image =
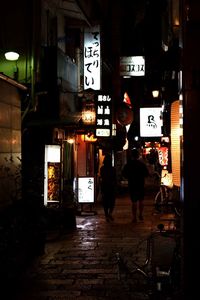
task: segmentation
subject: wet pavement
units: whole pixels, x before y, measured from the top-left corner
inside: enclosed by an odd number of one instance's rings
[[[135,225],[131,221],[131,204],[127,195],[125,194],[117,198],[115,210],[113,215],[114,221],[110,222],[106,222],[100,202],[95,204],[92,211],[83,210],[81,215],[76,217],[77,228],[69,232],[64,232],[60,235],[54,232],[49,233],[45,247],[45,253],[36,259],[28,269],[20,276],[16,282],[16,286],[7,291],[8,300],[72,300],[76,299],[81,300],[101,300],[105,299],[116,300],[126,299],[143,300],[149,299],[148,294],[148,286],[145,277],[140,273],[131,272],[136,269],[136,263],[140,265],[144,264],[146,257],[146,245],[145,240],[151,233],[157,229],[157,225],[161,222],[161,216],[155,213],[153,203],[153,197],[154,193],[150,192],[145,198],[144,217],[144,221],[138,221]],[[123,261],[120,265],[120,274],[117,261],[117,254],[118,252]],[[171,221],[162,220],[166,226],[173,226]]]

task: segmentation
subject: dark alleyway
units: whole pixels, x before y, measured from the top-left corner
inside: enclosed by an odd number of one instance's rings
[[[140,264],[145,261],[145,243],[141,243],[141,247],[137,248],[138,243],[147,237],[156,227],[161,221],[159,216],[155,214],[153,203],[153,197],[154,193],[150,192],[145,198],[144,221],[140,221],[135,224],[131,223],[131,209],[129,200],[126,194],[117,198],[114,216],[114,221],[107,223],[104,218],[103,211],[101,206],[98,202],[94,208],[97,214],[83,214],[77,217],[77,229],[71,232],[66,232],[58,238],[54,240],[49,235],[45,249],[45,254],[39,257],[18,281],[15,288],[10,288],[7,295],[9,300],[68,300],[77,299],[81,300],[126,299],[142,300],[149,299],[147,293],[148,289],[144,277],[139,274],[128,274],[127,270],[122,270],[121,277],[119,281],[118,270],[116,261],[116,253],[119,253],[128,263],[128,268],[135,268],[132,262],[136,261]]]

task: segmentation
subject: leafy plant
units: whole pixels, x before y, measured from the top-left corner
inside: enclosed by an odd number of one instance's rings
[[[22,195],[21,196],[22,190],[22,184],[21,179],[22,181],[21,160],[21,159],[18,155],[16,158],[17,160],[14,159],[12,154],[10,157],[4,157],[5,162],[0,165],[0,179],[1,177],[0,183],[1,191],[5,191],[5,195],[7,199],[8,198],[9,202],[13,202],[21,199]]]

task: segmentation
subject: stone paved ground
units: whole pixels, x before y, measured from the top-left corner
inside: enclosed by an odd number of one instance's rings
[[[145,199],[145,206],[144,221],[135,224],[131,223],[131,210],[129,198],[125,195],[122,197],[118,197],[114,214],[114,221],[109,223],[105,221],[101,205],[97,203],[94,208],[96,214],[83,213],[77,217],[77,229],[71,232],[66,232],[58,238],[54,240],[49,238],[46,244],[44,255],[40,256],[18,281],[15,288],[11,288],[7,295],[9,300],[101,300],[105,299],[116,300],[126,299],[143,300],[149,299],[147,294],[148,288],[144,277],[138,273],[131,274],[129,271],[135,269],[134,260],[140,264],[145,261],[145,243],[141,243],[140,247],[137,246],[145,238],[156,228],[156,224],[160,221],[154,214],[153,203],[153,197],[148,195]],[[121,272],[121,279],[119,277],[116,253],[120,253],[121,257],[127,262],[127,265],[122,265]]]

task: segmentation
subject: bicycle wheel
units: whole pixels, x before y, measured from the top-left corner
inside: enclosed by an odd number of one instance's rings
[[[156,210],[159,212],[161,212],[162,197],[162,195],[161,191],[158,191],[158,192],[155,197],[154,205]]]
[[[181,208],[179,203],[175,203],[174,207],[174,211],[177,217],[180,217],[182,212],[181,213]]]

